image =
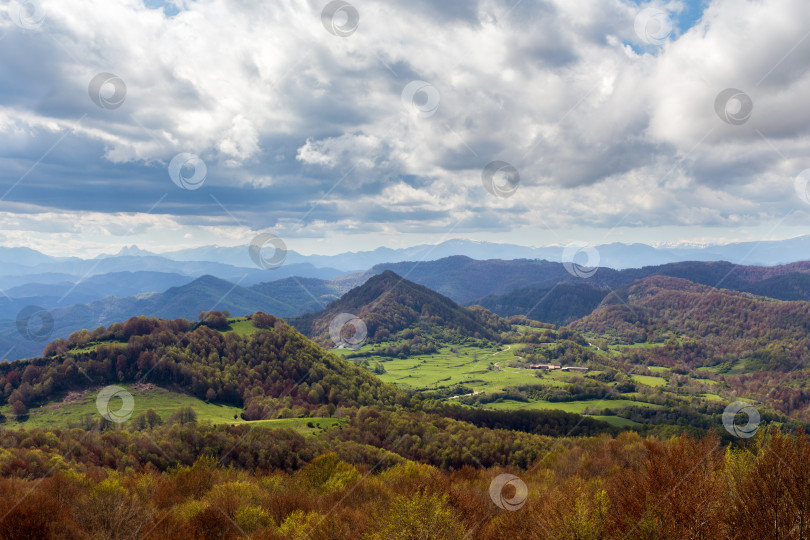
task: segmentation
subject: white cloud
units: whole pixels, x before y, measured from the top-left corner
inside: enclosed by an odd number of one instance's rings
[[[805,149],[810,135],[810,43],[803,20],[804,0],[712,0],[699,23],[658,48],[641,43],[634,32],[634,19],[641,7],[618,0],[500,2],[489,0],[469,4],[356,2],[361,20],[357,32],[343,39],[327,33],[320,22],[321,1],[235,2],[220,0],[177,3],[182,11],[171,18],[134,0],[122,2],[43,0],[44,25],[26,33],[4,24],[5,43],[28,47],[31,56],[22,64],[7,50],[0,58],[4,72],[14,74],[0,109],[0,129],[6,161],[27,148],[25,141],[70,128],[88,153],[96,151],[97,167],[165,163],[179,151],[200,154],[213,171],[206,186],[235,189],[244,186],[238,218],[251,228],[269,212],[255,190],[278,192],[279,224],[297,222],[319,200],[307,222],[335,228],[434,232],[455,223],[484,232],[552,223],[568,227],[597,224],[609,231],[618,222],[641,227],[730,225],[779,218],[796,206],[789,187],[792,175],[810,165]],[[480,184],[480,169],[496,158],[516,165],[523,180],[516,197],[507,200],[490,197]],[[126,102],[116,110],[98,109],[87,97],[87,83],[100,71],[115,73],[127,83]],[[749,122],[737,127],[723,123],[714,112],[715,96],[731,86],[750,94],[755,106]],[[435,114],[425,118],[410,114],[400,98],[403,88],[414,79],[431,83],[441,97]],[[116,234],[110,225],[92,224],[94,218],[75,225],[70,234]],[[681,2],[648,4],[675,13],[686,8]],[[121,217],[124,201],[110,198],[110,216]]]

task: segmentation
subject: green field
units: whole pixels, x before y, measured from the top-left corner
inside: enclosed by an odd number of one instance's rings
[[[425,391],[435,391],[451,389],[459,385],[465,386],[467,392],[494,394],[516,387],[534,385],[565,387],[575,380],[582,380],[584,374],[573,372],[536,370],[512,367],[508,365],[519,357],[523,344],[500,345],[497,350],[473,346],[445,346],[437,353],[412,356],[404,359],[384,357],[375,355],[356,360],[367,361],[370,368],[379,362],[386,372],[376,375],[382,380],[409,389]],[[537,409],[558,410],[580,414],[592,410],[617,409],[634,406],[647,407],[658,407],[641,401],[641,394],[634,393],[615,400],[599,400],[548,401],[540,400],[522,401],[506,399],[489,403],[484,407],[498,410]],[[663,377],[648,375],[632,375],[637,383],[653,387],[663,387],[668,383]],[[627,427],[637,424],[626,419],[611,416],[605,419],[613,425]],[[377,346],[365,345],[359,352],[373,352]],[[333,351],[344,356],[358,351],[344,350]],[[600,370],[592,370],[587,375],[592,377],[599,374]],[[460,396],[450,396],[449,401]]]
[[[664,346],[664,343],[658,343],[643,342],[639,343],[616,343],[608,345],[607,352],[617,356],[626,350],[641,349],[649,349]],[[599,339],[598,336],[590,336],[594,339]]]
[[[370,365],[380,361],[386,372],[378,376],[384,381],[417,390],[436,390],[461,385],[472,388],[476,392],[499,392],[508,387],[536,384],[561,387],[567,385],[566,381],[578,374],[557,371],[549,372],[509,367],[508,363],[515,360],[513,346],[502,346],[494,353],[492,349],[469,346],[445,346],[438,353],[414,356],[403,359],[374,356],[368,358]],[[537,377],[537,373],[542,373],[543,377]],[[345,350],[336,352],[346,354]]]
[[[257,329],[250,320],[245,317],[233,317],[228,319],[229,327],[223,330],[223,332],[234,332],[240,335],[250,335],[256,332]]]
[[[497,410],[558,410],[562,411],[582,414],[589,409],[599,410],[610,409],[617,409],[634,406],[656,408],[660,406],[633,400],[620,399],[616,400],[592,399],[594,400],[587,400],[560,402],[536,401],[524,402],[512,400],[506,400],[490,403],[486,407]]]
[[[341,423],[341,419],[320,417],[275,419],[248,422],[238,417],[243,409],[233,406],[209,403],[188,395],[174,392],[151,385],[122,385],[133,396],[134,406],[131,418],[153,408],[164,421],[181,407],[191,406],[198,415],[198,423],[207,421],[213,424],[249,424],[262,427],[295,429],[305,434],[313,433]],[[53,402],[31,409],[25,422],[16,421],[10,411],[10,405],[1,406],[0,410],[8,419],[5,424],[5,428],[66,428],[74,424],[79,424],[82,418],[88,414],[96,417],[100,414],[96,407],[96,398],[100,388],[90,391],[71,393],[58,402]],[[117,398],[110,402],[113,412],[122,406],[122,401]],[[126,422],[121,425],[126,428]],[[312,427],[307,426],[312,422]]]
[[[521,355],[527,343],[501,344],[495,347],[477,344],[454,345],[448,344],[435,353],[396,358],[381,356],[373,353],[395,343],[368,344],[356,351],[344,349],[332,351],[344,357],[359,353],[370,355],[349,359],[373,370],[382,381],[398,385],[409,390],[442,392],[448,402],[473,394],[497,394],[528,386],[549,386],[564,388],[583,381],[600,381],[609,370],[601,369],[596,365],[588,373],[536,370],[509,366],[513,361],[524,361]],[[650,389],[670,395],[679,400],[685,399],[671,393],[668,380],[672,368],[664,366],[647,366],[645,374],[631,374],[630,379],[638,385],[636,391],[620,393],[617,399],[588,399],[574,395],[570,401],[550,401],[530,398],[525,401],[512,395],[493,401],[484,400],[476,406],[497,410],[556,410],[596,417],[616,427],[633,428],[642,424],[608,413],[629,407],[661,408],[648,402]],[[723,386],[721,382],[693,377],[687,377],[697,383],[715,386],[710,393],[697,394],[692,397],[709,400],[720,400],[719,389]],[[660,343],[643,343],[630,346],[612,346],[615,353],[625,349],[659,347]],[[531,345],[540,348],[555,348],[559,343]],[[617,382],[608,380],[604,383],[607,387],[616,386]],[[740,364],[738,360],[734,365],[730,364],[725,367],[739,369]],[[703,371],[715,371],[719,366]]]
[[[639,375],[634,374],[630,377],[635,381],[642,384],[653,387],[659,387],[664,386],[668,383],[665,378],[655,376]]]
[[[706,393],[701,396],[702,398],[712,401],[722,401],[723,399],[722,397],[716,394],[708,393]]]
[[[739,374],[747,372],[747,362],[743,359],[738,359],[734,362],[725,362],[712,366],[704,366],[697,368],[697,371],[705,371],[718,374],[720,373],[729,374]]]
[[[102,344],[111,345],[124,348],[127,344],[127,342],[117,341],[105,341],[103,342],[92,342],[80,348],[71,349],[69,352],[73,354],[87,353],[96,351],[97,347]]]
[[[721,370],[721,365],[717,365],[719,366],[704,366],[696,368],[696,371],[704,371],[713,373],[717,373]]]
[[[521,333],[545,333],[549,331],[548,329],[544,328],[536,328],[531,326],[523,325],[514,325],[512,327],[514,331]]]

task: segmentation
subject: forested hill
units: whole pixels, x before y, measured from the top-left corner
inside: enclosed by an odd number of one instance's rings
[[[373,277],[362,285],[353,289],[321,311],[290,319],[290,323],[294,325],[303,333],[324,346],[333,346],[329,331],[330,322],[340,313],[350,313],[363,320],[367,330],[368,341],[375,342],[418,336],[423,338],[440,337],[446,340],[459,340],[467,338],[492,338],[500,331],[507,329],[508,325],[501,319],[482,308],[463,308],[450,299],[436,292],[407,280],[390,271],[386,271]]]
[[[668,340],[679,345],[671,350],[687,363],[691,354],[717,361],[742,358],[757,362],[760,366],[775,369],[787,369],[806,359],[810,353],[807,336],[810,331],[810,302],[798,301],[781,301],[741,292],[713,288],[680,279],[662,276],[653,276],[639,281],[606,297],[601,306],[589,315],[571,325],[578,331],[611,335],[625,342],[663,342]],[[663,347],[659,352],[649,354],[664,354],[668,349]]]
[[[0,375],[6,383],[0,390],[0,401],[30,408],[66,391],[93,388],[110,384],[144,382],[190,394],[201,399],[245,407],[247,420],[261,419],[280,408],[291,409],[293,413],[315,412],[326,407],[370,405],[391,405],[406,398],[394,387],[386,384],[365,370],[326,351],[302,335],[292,327],[271,315],[260,313],[251,316],[253,330],[246,332],[228,331],[227,321],[217,312],[205,322],[193,324],[185,319],[169,320],[139,317],[90,332],[76,332],[66,340],[57,340],[46,347],[43,357],[0,364]]]
[[[810,274],[801,272],[795,272],[788,274],[775,276],[747,285],[743,290],[757,295],[784,300],[801,300],[810,301]]]
[[[81,329],[108,325],[140,315],[169,319],[196,317],[199,312],[215,306],[222,311],[227,310],[238,316],[264,310],[282,317],[297,313],[292,306],[261,290],[243,287],[225,280],[206,275],[180,286],[172,287],[161,293],[123,298],[109,297],[88,303],[56,308],[49,310],[54,324],[52,335],[56,337],[65,337]],[[41,353],[45,344],[21,338],[14,319],[0,320],[0,349],[11,352],[10,359],[30,357]]]

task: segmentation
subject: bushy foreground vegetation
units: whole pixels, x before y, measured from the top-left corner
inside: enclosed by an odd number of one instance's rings
[[[79,433],[5,432],[2,437],[0,495],[0,538],[206,539],[210,538],[417,539],[507,538],[644,539],[681,538],[742,539],[806,539],[810,522],[810,443],[805,434],[763,433],[741,446],[723,447],[716,438],[643,439],[635,433],[579,439],[559,439],[536,454],[524,468],[468,466],[444,469],[403,459],[387,459],[387,453],[366,456],[353,462],[339,452],[310,452],[305,459],[265,468],[256,463],[218,459],[196,447],[212,435],[191,425],[180,426],[163,442],[172,441],[173,448],[187,448],[187,456],[159,466],[126,453],[121,464],[101,456],[85,459],[88,446],[116,447],[133,435],[124,432],[88,433],[77,451],[66,447],[82,437]],[[238,445],[254,449],[276,440],[266,451],[271,455],[281,445],[304,456],[305,440],[289,432],[267,431],[258,447],[254,440]],[[524,497],[512,484],[493,494],[490,486],[503,474],[512,474],[529,489]],[[504,498],[513,506],[500,507]],[[434,457],[445,449],[434,448]]]
[[[175,464],[191,465],[198,455],[211,455],[224,465],[257,470],[294,470],[321,453],[333,451],[350,463],[417,461],[450,470],[466,466],[505,466],[525,468],[552,445],[555,436],[615,433],[615,429],[601,422],[558,411],[530,411],[519,413],[502,413],[491,411],[470,411],[450,406],[433,413],[365,407],[341,410],[345,417],[323,430],[306,435],[293,429],[267,429],[274,426],[261,422],[218,425],[198,421],[194,410],[185,406],[164,422],[151,410],[120,425],[105,420],[87,428],[55,429],[8,429],[0,432],[0,447],[9,450],[0,457],[0,476],[23,476],[44,474],[52,460],[71,460],[84,465],[100,464],[117,469],[148,467],[163,471]],[[336,419],[311,419],[318,422]]]

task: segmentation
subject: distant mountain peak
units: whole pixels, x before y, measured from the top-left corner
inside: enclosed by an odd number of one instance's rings
[[[144,250],[140,249],[138,246],[133,244],[134,245],[126,246],[122,247],[121,250],[114,256],[153,256],[154,253]]]

